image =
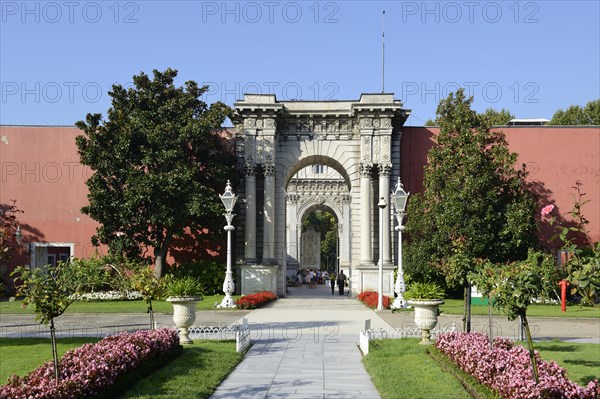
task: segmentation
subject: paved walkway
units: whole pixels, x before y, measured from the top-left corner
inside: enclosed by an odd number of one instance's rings
[[[358,331],[364,327],[365,320],[370,319],[372,327],[390,329],[389,325],[376,314],[357,301],[344,296],[332,295],[329,288],[321,286],[314,289],[304,288],[290,288],[290,295],[284,300],[278,300],[266,307],[254,311],[247,316],[252,333],[253,346],[244,359],[219,387],[211,398],[216,399],[239,397],[252,399],[257,398],[347,398],[374,399],[380,397],[363,366],[358,348]]]

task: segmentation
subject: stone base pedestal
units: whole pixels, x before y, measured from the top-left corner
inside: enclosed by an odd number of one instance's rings
[[[241,295],[247,295],[255,292],[264,291],[271,291],[277,294],[277,273],[279,266],[275,265],[241,265]]]
[[[361,265],[354,268],[354,274],[356,277],[355,283],[353,289],[357,294],[366,291],[378,291],[379,283],[379,269],[377,265]],[[395,266],[391,264],[383,265],[383,294],[392,297],[394,296],[394,276]]]

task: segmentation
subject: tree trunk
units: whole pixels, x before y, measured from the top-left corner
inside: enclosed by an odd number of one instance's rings
[[[471,331],[471,291],[470,286],[468,283],[464,288],[464,312],[462,322],[463,320],[463,331],[467,332],[467,333]]]
[[[147,312],[149,313],[150,321],[150,330],[154,330],[155,328],[155,323],[153,311],[152,303],[151,300],[148,304]]]
[[[54,370],[55,378],[56,383],[58,384],[59,380],[59,373],[58,356],[56,342],[55,329],[53,317],[50,321],[51,342],[53,359]]]
[[[169,230],[167,230],[165,237],[161,245],[154,248],[155,262],[154,274],[156,278],[161,278],[165,273],[166,257],[168,253],[172,239],[172,232]]]
[[[530,330],[526,316],[524,313],[520,315],[523,325],[525,328],[526,335],[529,352],[535,382],[538,384],[539,383],[539,379],[537,366],[537,362],[534,355],[534,351],[533,342],[531,336]]]

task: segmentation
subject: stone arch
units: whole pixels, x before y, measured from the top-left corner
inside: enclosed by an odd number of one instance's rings
[[[327,200],[322,202],[309,202],[302,206],[302,208],[298,210],[297,215],[298,226],[300,226],[300,233],[299,242],[303,244],[303,233],[301,228],[302,224],[306,217],[312,213],[318,210],[325,211],[329,213],[333,214],[337,221],[338,229],[337,233],[339,238],[341,236],[341,232],[342,210],[336,205],[331,201]],[[304,260],[304,247],[302,244],[301,246],[299,258]],[[336,251],[339,257],[339,242]],[[292,270],[292,274],[294,273]]]
[[[382,248],[384,269],[387,276],[393,276],[393,264],[390,255],[390,220],[389,207],[384,210],[379,234],[376,206],[379,194],[388,195],[390,180],[399,175],[400,153],[400,128],[410,113],[391,93],[365,93],[357,100],[308,101],[278,101],[274,95],[249,94],[234,104],[235,112],[232,118],[236,133],[236,151],[239,167],[244,173],[242,192],[246,197],[243,212],[244,224],[237,231],[240,259],[240,276],[243,294],[259,290],[275,290],[280,295],[285,295],[286,277],[288,270],[289,243],[297,243],[298,213],[304,215],[310,206],[329,205],[335,212],[343,232],[340,255],[349,273],[353,294],[372,287],[377,273],[375,248]],[[311,181],[311,187],[300,194],[293,176],[303,168],[315,164],[327,166],[340,174],[329,187],[320,180]],[[386,292],[391,292],[392,284],[387,284]]]
[[[345,167],[337,160],[325,154],[312,154],[299,159],[294,165],[284,165],[284,169],[281,174],[283,175],[285,189],[287,190],[289,184],[295,174],[304,168],[313,165],[322,165],[331,167],[343,177],[349,192],[351,189],[351,182],[349,174]]]

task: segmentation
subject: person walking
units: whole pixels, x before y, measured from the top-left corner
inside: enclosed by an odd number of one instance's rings
[[[344,295],[344,291],[345,283],[347,279],[346,275],[344,274],[343,270],[340,270],[340,274],[337,277],[337,282],[339,291],[339,295]]]
[[[331,292],[333,296],[334,295],[335,289],[335,275],[332,271],[329,276],[330,284],[331,288]]]

